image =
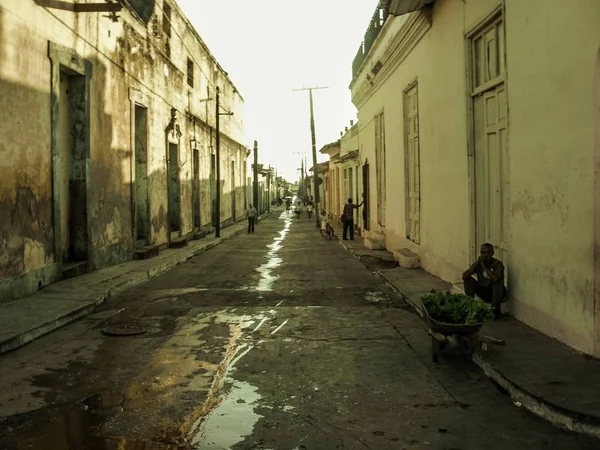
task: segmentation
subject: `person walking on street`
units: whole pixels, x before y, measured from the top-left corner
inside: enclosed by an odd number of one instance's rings
[[[250,234],[254,234],[254,229],[257,212],[256,207],[255,209],[251,203],[247,211],[248,223],[248,233]]]
[[[347,240],[348,229],[350,232],[350,240],[354,240],[354,224],[353,219],[354,209],[358,209],[365,201],[358,205],[354,205],[352,198],[348,198],[348,203],[344,205],[344,208],[342,216],[343,226],[343,240]]]
[[[310,202],[307,207],[307,212],[309,221],[312,218],[313,206]]]

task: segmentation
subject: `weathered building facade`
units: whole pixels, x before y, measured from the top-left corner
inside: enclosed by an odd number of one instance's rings
[[[329,205],[327,209],[329,216],[339,222],[345,204],[349,197],[353,199],[354,204],[360,204],[363,200],[363,167],[361,163],[359,149],[360,145],[359,134],[360,128],[358,123],[350,122],[350,127],[345,128],[338,141],[325,145],[319,152],[329,156],[328,168],[325,180],[325,197]],[[362,210],[354,212],[354,223],[356,231],[361,234],[367,221],[369,210],[368,202],[364,202]]]
[[[352,99],[359,112],[361,164],[369,166],[366,191],[371,205],[367,240],[380,242],[390,250],[408,250],[418,257],[423,268],[450,282],[459,282],[462,271],[477,257],[481,243],[490,241],[506,265],[510,299],[507,305],[515,316],[534,327],[586,353],[600,355],[599,179],[598,175],[600,119],[600,3],[592,0],[578,0],[567,5],[559,0],[423,0],[415,2],[392,0],[380,4],[353,65]]]
[[[210,230],[216,221],[215,96],[219,87],[223,111],[235,114],[221,117],[221,210],[218,218],[224,224],[244,218],[246,148],[243,144],[243,98],[173,0],[129,0],[118,14],[82,11],[78,2],[63,2],[7,0],[0,3],[0,163],[3,172],[0,187],[0,302],[24,296],[62,277],[115,264],[132,259],[137,248],[164,248],[176,241],[193,237],[196,232]]]

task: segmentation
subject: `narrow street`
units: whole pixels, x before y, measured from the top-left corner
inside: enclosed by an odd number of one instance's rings
[[[312,220],[298,220],[278,209],[256,226],[256,235],[240,235],[142,285],[110,299],[94,313],[0,358],[0,449],[145,449],[189,448],[204,449],[495,449],[598,449],[598,440],[562,431],[518,407],[475,366],[448,350],[435,366],[430,361],[430,341],[421,319],[366,266],[335,242],[322,239]],[[106,335],[124,330],[142,333],[125,336]]]

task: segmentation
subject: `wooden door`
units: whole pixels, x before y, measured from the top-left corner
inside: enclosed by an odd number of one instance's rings
[[[370,200],[369,177],[369,164],[367,163],[363,165],[363,173],[362,177],[363,181],[363,189],[364,201],[362,213],[363,215],[363,228],[368,231],[370,228]]]
[[[507,267],[509,247],[510,214],[509,193],[509,158],[507,134],[508,126],[508,107],[507,100],[503,18],[499,16],[471,37],[471,79],[473,107],[474,181],[475,223],[475,252],[477,257],[481,244],[488,242],[494,245],[496,256]]]
[[[405,132],[405,186],[406,192],[405,196],[406,200],[405,210],[406,220],[406,234],[407,238],[418,244],[420,241],[420,202],[421,198],[420,189],[420,158],[419,135],[418,96],[418,88],[415,83],[406,91],[404,96]]]

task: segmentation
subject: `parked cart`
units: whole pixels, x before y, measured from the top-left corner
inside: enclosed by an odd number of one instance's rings
[[[505,345],[505,341],[488,336],[478,335],[483,323],[467,324],[452,324],[439,322],[430,317],[429,313],[425,305],[421,302],[422,315],[425,322],[428,327],[432,343],[432,360],[437,363],[440,349],[443,349],[450,345],[461,349],[466,359],[470,360],[475,349],[479,346],[486,351],[487,344],[500,345]]]

